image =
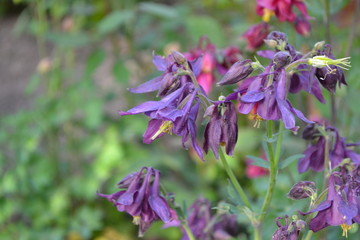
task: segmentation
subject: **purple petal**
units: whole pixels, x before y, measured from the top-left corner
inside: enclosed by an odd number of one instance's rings
[[[152,61],[153,63],[159,71],[165,71],[167,68],[167,63],[166,59],[161,56],[157,55],[154,55]]]
[[[275,52],[271,50],[260,50],[262,51],[257,51],[257,55],[265,58],[272,59],[273,59],[273,58],[275,54]]]
[[[159,89],[162,83],[163,77],[164,76],[158,76],[138,86],[133,88],[129,88],[128,90],[133,93],[145,93],[155,91]]]
[[[252,103],[257,102],[261,100],[265,97],[265,93],[264,92],[259,90],[254,90],[256,91],[251,91],[247,92],[244,96],[241,96],[240,100],[243,102],[248,103]]]
[[[286,91],[287,93],[286,86],[286,73],[284,68],[282,68],[279,78],[279,80],[277,84],[276,91],[277,98],[282,99],[280,100],[285,100],[286,96]]]
[[[288,108],[288,107],[285,101],[278,99],[277,98],[277,103],[280,111],[281,113],[281,117],[284,123],[285,128],[290,129],[295,127],[295,120],[294,116],[293,116]]]
[[[119,111],[119,115],[122,116],[127,115],[131,115],[143,113],[156,110],[162,107],[166,107],[166,103],[162,101],[149,101],[141,104],[125,112],[121,111]]]
[[[143,142],[147,144],[150,144],[154,139],[152,139],[152,138],[159,129],[163,122],[162,120],[157,119],[153,119],[149,121],[148,126],[143,136]],[[166,133],[162,132],[155,139],[156,139],[164,135]]]

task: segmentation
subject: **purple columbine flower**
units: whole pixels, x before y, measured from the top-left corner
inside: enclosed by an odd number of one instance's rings
[[[232,102],[228,101],[219,101],[209,107],[206,111],[205,115],[210,116],[210,120],[205,129],[204,140],[204,150],[207,154],[209,147],[213,152],[217,160],[219,156],[218,151],[219,146],[225,146],[226,152],[228,155],[232,155],[236,144],[238,135],[237,116],[236,110]]]
[[[175,218],[175,212],[171,210],[165,198],[160,195],[159,189],[160,185],[159,180],[160,175],[159,171],[149,167],[142,167],[139,172],[130,174],[118,183],[118,187],[122,189],[115,193],[109,195],[98,193],[99,196],[104,197],[114,204],[118,211],[123,212],[127,212],[135,219],[133,220],[134,224],[139,225],[139,237],[142,237],[144,233],[154,221],[160,220],[167,224]]]
[[[148,144],[167,133],[173,133],[179,136],[182,136],[183,144],[185,147],[185,142],[190,133],[192,144],[200,158],[203,159],[203,153],[196,140],[196,127],[195,122],[199,108],[199,100],[197,96],[198,89],[195,89],[192,83],[188,83],[166,96],[159,101],[147,101],[125,112],[119,111],[120,116],[139,114],[143,113],[150,117],[147,129],[143,136],[143,141]]]
[[[311,181],[301,181],[297,183],[296,183],[291,189],[288,194],[288,197],[294,200],[297,200],[307,198],[313,198],[316,192],[315,183]]]
[[[188,212],[187,223],[192,233],[197,240],[228,240],[232,239],[238,235],[241,231],[240,226],[237,222],[236,215],[222,213],[218,213],[212,216],[211,209],[211,205],[209,201],[203,198],[199,198],[189,207]],[[183,235],[182,240],[187,240],[189,239],[183,228]]]
[[[263,119],[268,120],[282,120],[287,129],[296,129],[294,115],[307,123],[311,123],[299,110],[295,109],[287,99],[287,90],[286,83],[287,79],[286,73],[284,68],[278,69],[275,73],[270,73],[271,65],[270,65],[265,69],[264,73],[253,79],[247,88],[245,88],[246,93],[241,96],[240,99],[239,112],[243,114],[247,114],[251,113],[256,116],[255,119],[259,120]],[[242,84],[249,84],[245,80]],[[240,88],[244,91],[244,88],[240,86]],[[267,77],[272,76],[274,77]]]
[[[316,68],[315,75],[323,87],[329,91],[333,93],[335,93],[337,84],[341,87],[341,84],[347,85],[344,74],[341,68],[337,66],[335,66],[331,65],[326,67],[320,68]],[[330,44],[326,44],[323,49],[324,50],[318,50],[316,55],[320,56],[324,56],[328,57],[332,59],[336,59],[332,53]]]
[[[310,129],[305,136],[309,139],[314,139],[312,143],[308,145],[307,149],[304,152],[305,157],[299,159],[298,166],[298,170],[301,174],[309,169],[319,172],[323,170],[324,166],[325,151],[326,139],[324,136],[319,136],[319,132],[313,129],[313,137],[310,136]],[[340,136],[337,129],[333,127],[328,127],[324,130],[329,133],[329,156],[330,166],[332,169],[337,167],[346,158],[350,158],[355,164],[360,164],[360,155],[353,151],[351,147],[360,145],[360,142],[351,144],[346,143],[346,139]],[[309,129],[314,127],[310,126]]]
[[[299,92],[299,91],[303,90],[315,96],[320,102],[325,103],[325,100],[322,94],[320,84],[317,80],[315,74],[316,68],[310,67],[306,64],[300,64],[296,69],[296,70],[290,77],[290,83],[289,92],[294,94]],[[275,51],[271,50],[264,50],[256,52],[260,56],[273,60],[276,53],[284,50],[290,54],[292,60],[291,62],[298,60],[302,57],[302,54],[296,51],[294,47],[287,42],[287,38],[286,34],[278,31],[274,31],[269,33],[265,41],[271,47],[275,48]]]
[[[272,237],[272,240],[297,240],[299,236],[300,232],[300,231],[304,229],[306,225],[305,221],[301,220],[295,220],[289,221],[289,218],[286,214],[285,217],[277,217],[276,220],[276,224],[278,228],[275,232]],[[285,225],[282,225],[280,222],[281,219],[285,219]]]
[[[318,214],[310,221],[309,226],[310,230],[316,232],[328,226],[341,226],[343,230],[343,236],[347,236],[347,232],[351,227],[354,222],[360,223],[360,186],[359,181],[344,181],[348,180],[347,176],[339,172],[333,172],[329,178],[329,183],[327,199],[321,203],[314,209],[305,213],[299,212],[303,215],[307,215],[314,212],[318,212]]]

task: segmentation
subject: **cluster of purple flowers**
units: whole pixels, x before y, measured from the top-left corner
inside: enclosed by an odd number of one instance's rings
[[[356,164],[360,164],[360,155],[355,152],[350,148],[360,145],[360,142],[356,143],[346,143],[346,139],[343,137],[341,137],[337,129],[333,127],[329,127],[323,128],[327,136],[322,135],[322,133],[318,130],[321,126],[315,124],[311,124],[305,128],[303,134],[303,138],[307,140],[311,140],[311,142],[307,148],[304,153],[304,157],[299,160],[298,165],[298,169],[301,174],[309,169],[319,172],[324,169],[324,161],[326,154],[329,159],[329,168],[334,169],[340,165],[344,159],[349,159]],[[328,146],[326,149],[326,145]]]
[[[242,81],[239,88],[233,93],[226,97],[222,97],[219,101],[212,101],[208,97],[202,86],[198,84],[198,79],[201,69],[203,58],[199,57],[190,61],[180,53],[174,52],[165,58],[158,56],[153,56],[153,63],[163,74],[135,88],[129,90],[134,93],[142,93],[154,91],[158,91],[159,101],[151,101],[145,102],[125,112],[119,112],[120,116],[144,113],[151,118],[143,138],[145,143],[149,143],[167,133],[181,135],[184,148],[189,137],[193,147],[202,160],[205,152],[210,148],[218,159],[218,146],[226,146],[226,153],[232,156],[237,139],[237,115],[232,100],[237,100],[239,104],[238,112],[244,114],[251,114],[252,118],[258,121],[263,120],[282,120],[286,128],[296,131],[295,116],[306,122],[311,123],[300,111],[293,107],[288,98],[288,93],[296,93],[302,89],[316,96],[320,101],[324,102],[319,82],[328,89],[328,81],[333,85],[333,80],[337,78],[331,74],[343,74],[340,68],[336,66],[330,69],[309,67],[307,63],[300,64],[289,73],[287,67],[297,61],[302,60],[303,55],[297,52],[287,41],[286,34],[279,32],[272,32],[267,37],[266,41],[276,49],[274,50],[259,51],[259,55],[271,59],[270,63],[260,74],[251,76],[251,74],[260,68],[258,62],[254,63],[250,60],[240,60],[234,63],[219,82],[218,85],[225,85],[232,84]],[[205,132],[203,149],[197,142],[197,126],[196,122],[201,104],[205,110],[205,115],[210,117]],[[319,72],[328,71],[324,79],[319,76]],[[323,54],[325,50],[321,50],[313,55]],[[331,52],[327,51],[329,57],[333,57]],[[340,83],[344,83],[344,79],[340,79]],[[314,81],[316,76],[320,81]]]
[[[312,141],[304,153],[304,157],[299,160],[298,169],[300,173],[308,170],[323,171],[326,156],[329,156],[330,171],[341,165],[344,159],[350,158],[355,169],[351,170],[342,166],[340,171],[331,173],[327,200],[311,211],[301,214],[305,215],[315,212],[320,212],[310,223],[310,230],[317,231],[329,225],[341,225],[346,231],[353,222],[360,222],[360,169],[360,155],[354,152],[351,148],[360,144],[346,143],[345,138],[340,137],[337,129],[333,127],[322,128],[306,118],[302,112],[294,107],[290,101],[288,95],[297,93],[302,90],[314,95],[320,102],[324,103],[321,86],[332,93],[336,91],[337,85],[346,84],[341,65],[349,66],[346,61],[334,59],[330,46],[319,42],[310,53],[303,55],[289,44],[285,33],[261,31],[266,43],[272,50],[259,51],[258,55],[271,60],[265,68],[258,61],[254,62],[248,59],[242,59],[240,51],[233,47],[222,51],[222,60],[218,61],[215,54],[216,48],[208,41],[204,48],[201,40],[198,48],[183,54],[175,51],[165,57],[153,55],[153,63],[162,74],[149,81],[128,90],[134,93],[144,93],[157,91],[158,101],[147,101],[127,111],[119,111],[120,116],[128,115],[145,114],[150,119],[143,137],[143,143],[150,143],[167,133],[181,136],[184,149],[189,141],[201,160],[210,149],[219,159],[219,149],[224,146],[227,155],[233,155],[238,137],[238,113],[249,114],[251,119],[255,119],[255,126],[260,126],[261,120],[278,120],[284,123],[285,128],[296,132],[299,128],[296,124],[295,116],[310,125],[304,131],[303,138]],[[159,193],[159,171],[145,166],[138,172],[129,175],[119,182],[118,186],[121,190],[111,195],[99,194],[113,203],[119,211],[128,213],[134,217],[134,223],[140,226],[140,237],[154,221],[161,220],[168,226],[180,226],[181,223],[176,214],[169,206],[167,200]],[[196,239],[206,240],[217,239],[228,239],[238,234],[236,216],[224,214],[212,216],[209,201],[200,198],[190,207],[187,222]],[[305,6],[301,0],[287,1],[287,5],[278,5],[281,1],[263,1],[258,0],[258,12],[265,15],[269,11],[274,12],[280,20],[295,21],[292,10],[292,4],[298,7],[304,18],[308,18]],[[284,226],[277,220],[278,230],[273,234],[273,239],[297,239],[300,232],[307,225],[301,220],[289,220],[286,215]],[[216,102],[207,97],[215,78],[214,69],[224,76],[216,85],[225,85],[238,84],[237,88],[227,96],[220,96]],[[316,198],[314,182],[304,181],[294,186],[288,196],[294,199]],[[202,110],[208,121],[205,127],[203,145],[199,144],[197,139],[199,124],[198,117]],[[253,48],[257,47],[260,43],[254,43]],[[183,239],[188,239],[185,233]]]
[[[120,191],[114,193],[109,195],[98,193],[99,196],[104,197],[114,204],[118,211],[122,212],[126,212],[133,216],[133,220],[134,224],[139,225],[139,237],[143,236],[144,232],[149,228],[154,221],[160,220],[167,224],[176,218],[176,214],[169,206],[167,201],[160,193],[160,175],[159,171],[150,167],[143,167],[137,172],[130,174],[121,180],[117,185]]]
[[[188,215],[186,220],[192,233],[196,239],[201,240],[229,240],[235,237],[240,234],[241,230],[240,226],[237,221],[236,215],[225,213],[218,213],[213,216],[211,209],[211,205],[209,201],[203,198],[199,198],[189,207],[188,211]],[[183,235],[182,240],[189,240],[188,236],[183,229],[184,234]],[[174,226],[181,226],[179,224]]]
[[[316,232],[328,226],[341,226],[343,230],[343,236],[347,237],[347,233],[353,223],[360,223],[360,164],[346,164],[340,167],[339,171],[335,171],[330,175],[329,180],[327,199],[319,204],[317,207],[307,212],[301,214],[306,215],[316,212],[318,212],[316,216],[312,218],[309,224],[310,230]]]

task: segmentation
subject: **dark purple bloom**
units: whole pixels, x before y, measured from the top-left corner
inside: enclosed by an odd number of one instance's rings
[[[210,240],[210,236],[211,232],[206,232],[205,230],[211,219],[211,205],[209,201],[205,199],[201,198],[199,198],[189,207],[188,212],[187,222],[190,229],[196,239],[201,240]],[[185,233],[182,239],[183,240],[188,240],[188,237]]]
[[[99,196],[106,198],[116,206],[118,211],[123,212],[125,211],[134,217],[134,224],[139,225],[139,236],[142,237],[144,233],[154,221],[160,220],[166,223],[170,222],[175,217],[174,212],[170,208],[165,198],[160,195],[159,188],[160,185],[159,180],[160,172],[150,167],[142,167],[138,173],[132,173],[120,181],[118,185],[122,190],[110,195],[102,194],[98,193]]]
[[[306,122],[311,124],[311,121],[307,120],[303,114],[298,110],[294,108],[286,98],[287,93],[286,80],[286,73],[284,67],[274,73],[269,73],[271,65],[265,70],[266,74],[260,75],[254,79],[252,81],[246,89],[246,93],[241,96],[240,100],[239,113],[246,114],[251,113],[259,117],[259,119],[272,120],[282,120],[287,129],[295,129],[295,120],[294,115]],[[268,75],[273,74],[272,83],[267,76]]]
[[[244,37],[247,39],[248,45],[247,47],[251,50],[253,50],[259,47],[264,43],[264,39],[265,39],[269,31],[269,26],[266,22],[262,22],[260,23],[252,26],[243,34],[243,38]]]
[[[272,237],[272,240],[297,240],[299,236],[300,232],[300,231],[304,229],[306,225],[305,221],[301,220],[291,221],[289,221],[289,218],[286,214],[285,218],[281,217],[276,218],[276,223],[278,227],[278,228],[275,232]],[[285,225],[282,225],[280,222],[281,219],[285,219]]]
[[[190,229],[196,240],[229,240],[237,236],[241,232],[240,226],[237,222],[236,215],[229,214],[219,213],[212,215],[211,210],[211,205],[209,201],[203,198],[199,198],[189,207],[188,212],[187,222]],[[183,228],[183,235],[182,240],[187,240],[189,239]]]
[[[350,147],[360,145],[360,143],[352,144],[347,144],[345,139],[340,136],[337,129],[333,127],[328,127],[325,129],[329,135],[329,156],[330,166],[332,169],[337,167],[346,158],[350,158],[355,164],[360,164],[360,155],[354,152]],[[325,150],[326,138],[323,136],[319,136],[318,132],[314,131],[314,137],[313,143],[309,144],[307,148],[304,153],[305,156],[299,160],[298,165],[298,170],[301,174],[306,171],[310,168],[311,169],[318,172],[322,171],[324,166]],[[310,138],[312,136],[307,136]]]
[[[344,234],[347,235],[347,231],[351,228],[350,226],[355,222],[360,223],[360,201],[359,190],[360,186],[358,181],[344,181],[348,178],[339,172],[335,172],[330,175],[327,199],[323,202],[319,204],[316,208],[308,212],[301,214],[306,215],[315,212],[319,212],[310,222],[309,226],[310,230],[316,232],[328,226],[340,226],[344,229]]]
[[[237,115],[236,110],[232,102],[227,101],[225,102],[219,102],[212,105],[207,109],[205,114],[210,116],[210,120],[205,129],[204,140],[204,150],[207,154],[209,147],[213,152],[216,158],[218,159],[218,149],[220,146],[225,146],[226,152],[228,155],[232,155],[237,141],[238,134],[237,119]]]
[[[198,90],[194,88],[191,83],[188,83],[166,96],[159,101],[151,101],[145,102],[125,112],[119,112],[120,116],[139,114],[143,113],[151,118],[148,125],[147,129],[144,134],[143,139],[144,143],[150,143],[154,140],[162,136],[166,133],[175,134],[183,137],[183,143],[184,147],[188,136],[190,134],[193,146],[201,159],[203,159],[203,154],[201,149],[196,142],[196,127],[195,122],[199,108],[198,99],[197,94]]]
[[[326,67],[320,68],[316,68],[316,70],[315,74],[322,86],[329,91],[333,93],[335,93],[337,84],[338,84],[340,88],[341,84],[343,84],[347,85],[344,74],[341,68],[337,66],[335,66],[331,65]],[[318,56],[323,55],[324,55],[332,59],[336,59],[332,53],[330,44],[326,44],[323,49],[324,50],[318,50],[317,54]]]
[[[218,85],[227,85],[236,83],[248,77],[253,71],[254,70],[251,64],[251,60],[247,59],[247,60],[238,61],[233,65],[231,67],[226,73],[223,77],[218,83]]]
[[[308,181],[301,181],[297,183],[296,183],[291,189],[288,194],[288,197],[294,200],[297,200],[312,197],[316,193],[315,184],[314,182]]]

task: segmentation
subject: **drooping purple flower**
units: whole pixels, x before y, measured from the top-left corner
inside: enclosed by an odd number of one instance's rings
[[[232,239],[237,236],[241,232],[240,225],[238,224],[236,215],[228,214],[223,214],[217,218],[217,222],[214,226],[213,229],[213,233],[212,235],[214,240],[228,240]]]
[[[297,240],[299,236],[300,232],[300,231],[304,229],[306,225],[305,221],[301,220],[292,221],[294,220],[289,221],[289,218],[286,214],[285,217],[277,217],[276,220],[276,224],[278,228],[275,232],[272,237],[272,240]],[[282,225],[280,222],[281,219],[285,219],[285,225]]]
[[[300,64],[290,76],[290,82],[289,93],[298,93],[301,89],[315,96],[320,102],[325,103],[325,100],[322,94],[320,84],[315,75],[316,68],[310,67],[306,64]],[[256,52],[260,56],[273,60],[276,54],[282,51],[290,53],[291,59],[290,63],[298,60],[302,57],[302,54],[295,50],[293,46],[288,43],[286,34],[278,31],[271,31],[266,38],[265,42],[276,50],[264,50]]]
[[[218,156],[218,150],[220,146],[225,146],[226,152],[228,155],[232,155],[237,141],[238,134],[237,119],[237,115],[236,110],[232,102],[226,101],[220,101],[211,106],[207,109],[205,114],[210,116],[210,120],[205,129],[204,140],[204,151],[207,153],[210,148],[218,160]]]
[[[203,159],[203,154],[201,149],[196,142],[196,128],[195,121],[199,108],[199,100],[197,96],[198,89],[194,88],[193,84],[188,83],[166,96],[159,101],[151,101],[145,102],[125,112],[119,112],[120,116],[139,114],[143,113],[151,118],[143,137],[144,143],[150,143],[154,140],[162,136],[166,133],[175,134],[183,137],[183,143],[184,147],[187,137],[190,133],[192,144],[200,158]]]
[[[197,240],[229,240],[239,235],[241,231],[240,226],[237,222],[237,218],[236,215],[229,214],[225,213],[220,213],[212,214],[211,205],[209,201],[203,198],[198,198],[188,209],[187,223],[192,233]],[[182,228],[183,234],[182,240],[189,240],[188,236]]]
[[[188,212],[189,214],[187,218],[187,222],[190,229],[196,239],[203,240],[210,240],[210,236],[211,232],[206,232],[205,230],[211,219],[211,205],[209,201],[203,198],[199,198],[189,207]],[[183,240],[188,240],[188,237],[185,233],[182,239]]]
[[[264,22],[261,22],[261,23],[251,26],[243,35],[243,37],[247,39],[247,43],[248,43],[247,47],[251,50],[253,50],[260,47],[264,42],[264,40],[269,32],[269,27],[268,23]]]
[[[337,167],[346,158],[350,158],[355,164],[360,164],[360,155],[353,151],[351,147],[360,145],[360,143],[351,144],[347,144],[345,138],[340,136],[337,129],[333,127],[328,127],[325,129],[329,136],[328,138],[329,144],[329,156],[330,166],[332,169]],[[314,140],[308,146],[304,153],[305,156],[299,160],[298,165],[298,170],[301,174],[309,169],[319,172],[323,170],[324,166],[326,139],[324,136],[319,135],[319,131],[313,130],[313,138],[310,134],[310,132],[306,134],[306,137]],[[313,128],[313,126],[310,127]]]
[[[321,203],[314,209],[302,214],[307,215],[315,212],[319,213],[310,221],[309,226],[310,230],[316,232],[328,226],[341,226],[344,232],[342,236],[347,235],[347,231],[351,228],[351,225],[355,222],[360,223],[360,198],[359,191],[360,185],[358,181],[348,181],[348,176],[344,175],[344,173],[337,172],[333,172],[329,178],[329,182],[327,199]]]
[[[320,68],[316,68],[316,70],[315,75],[323,87],[329,91],[333,93],[335,93],[337,84],[340,88],[341,84],[347,85],[344,74],[341,68],[337,66],[336,66],[331,65],[326,67]],[[326,44],[322,50],[318,50],[316,55],[320,56],[324,56],[328,57],[332,59],[336,59],[332,53],[330,44]]]
[[[291,103],[287,100],[286,73],[284,68],[279,69],[274,73],[270,73],[271,65],[266,68],[264,74],[260,75],[253,80],[246,90],[246,93],[240,97],[239,113],[246,114],[251,113],[259,117],[259,119],[272,120],[282,120],[287,129],[295,129],[295,120],[294,115],[306,122],[311,123],[300,111],[292,107]],[[271,74],[274,77],[270,80],[267,76]]]
[[[139,172],[130,174],[122,180],[120,181],[118,185],[121,190],[113,194],[108,195],[99,193],[97,195],[104,197],[114,204],[118,211],[127,213],[134,217],[134,224],[139,225],[139,237],[142,237],[144,233],[154,221],[160,220],[167,224],[175,217],[175,212],[171,210],[165,198],[160,195],[159,189],[160,185],[159,180],[160,175],[159,171],[149,167],[142,167]]]

